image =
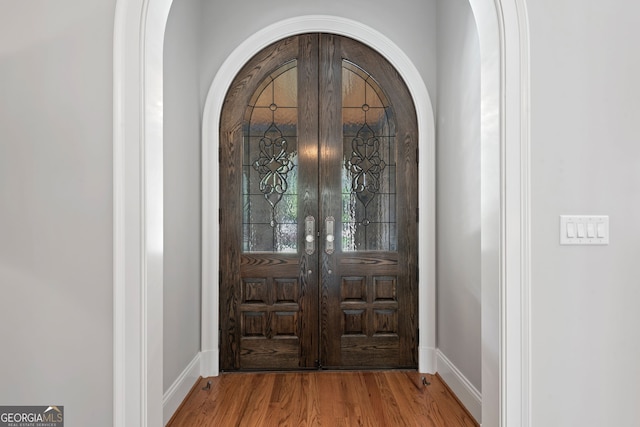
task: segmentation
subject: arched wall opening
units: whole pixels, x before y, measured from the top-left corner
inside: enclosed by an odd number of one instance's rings
[[[435,141],[434,118],[430,96],[420,75],[407,56],[389,40],[378,32],[358,22],[333,16],[304,16],[276,23],[256,33],[243,42],[226,60],[216,75],[208,93],[203,116],[203,259],[211,261],[203,264],[202,350],[205,372],[209,375],[218,375],[218,314],[219,310],[218,287],[219,230],[217,220],[220,190],[218,186],[219,162],[218,156],[220,115],[227,90],[241,67],[258,52],[272,43],[293,35],[310,32],[334,33],[352,38],[373,48],[385,56],[402,76],[410,91],[415,104],[419,131],[419,209],[420,215],[419,226],[420,252],[419,319],[420,331],[419,366],[420,372],[434,372],[435,332],[435,267],[434,263],[435,191]]]
[[[164,32],[172,0],[118,0],[114,44],[114,420],[115,425],[159,425],[162,421],[162,177],[162,60]],[[522,308],[527,306],[528,199],[526,115],[522,108],[527,103],[526,66],[526,14],[520,0],[509,0],[497,5],[488,0],[470,0],[477,21],[481,44],[483,177],[483,232],[489,239],[482,242],[483,265],[482,292],[483,425],[509,425],[512,419],[527,420],[528,348],[528,320]],[[385,38],[366,27],[349,22],[349,31],[339,17],[305,17],[306,32],[312,19],[317,21],[313,31],[332,32],[352,37],[380,51],[403,74],[413,95],[428,100],[428,94],[420,78],[412,80],[412,68]],[[423,322],[429,322],[429,288],[423,294],[421,285],[420,306],[421,341],[420,368],[425,371],[432,370],[435,344],[435,321],[423,327]],[[221,100],[235,72],[261,45],[247,46],[226,62],[228,69],[219,71],[208,98]],[[203,117],[214,119],[203,131],[204,148],[203,158],[217,162],[215,144],[219,106],[208,103]],[[204,272],[203,301],[217,307],[215,278],[217,245],[203,249],[203,256],[212,260]],[[203,328],[201,371],[205,376],[216,373],[217,328],[212,334]],[[433,146],[433,113],[428,103],[416,106],[420,118],[420,146]],[[265,34],[275,40],[300,32],[300,21],[292,20],[283,29],[265,29]],[[421,245],[426,245],[432,214],[422,213],[426,218],[420,223]],[[203,309],[202,326],[217,324],[215,311]],[[420,246],[421,262],[429,263],[433,249]],[[504,42],[507,35],[521,42],[507,51]],[[215,226],[203,224],[204,241],[215,230]],[[506,73],[517,77],[517,85],[506,87]],[[422,165],[429,165],[429,150],[421,150]],[[507,336],[504,325],[520,325]],[[217,197],[210,198],[208,209],[216,209]],[[421,180],[434,179],[422,175],[433,172],[421,167]],[[203,181],[216,184],[217,172],[206,170],[215,179]],[[519,255],[507,263],[505,256],[507,252]],[[423,202],[427,203],[432,194],[427,193]],[[215,188],[205,188],[209,195]]]

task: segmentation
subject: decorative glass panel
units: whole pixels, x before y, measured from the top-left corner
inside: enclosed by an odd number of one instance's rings
[[[291,61],[281,67],[265,79],[255,92],[245,112],[243,167],[243,252],[297,252],[297,115],[297,74],[296,61]]]
[[[368,72],[343,59],[342,78],[343,157],[344,165],[342,177],[342,245],[343,251],[397,251],[396,194],[395,127],[392,110],[386,97],[377,83]]]

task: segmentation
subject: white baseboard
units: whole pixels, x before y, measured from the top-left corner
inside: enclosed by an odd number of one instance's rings
[[[431,347],[427,347],[419,346],[418,351],[418,369],[420,373],[427,373],[431,374],[436,372],[436,349]]]
[[[178,408],[200,377],[201,365],[201,355],[199,352],[172,385],[164,394],[163,399],[163,425],[167,424]]]
[[[201,351],[200,375],[204,378],[219,375],[219,350],[205,350]]]
[[[436,371],[460,401],[476,420],[481,424],[482,406],[482,395],[461,372],[440,350],[436,350]]]

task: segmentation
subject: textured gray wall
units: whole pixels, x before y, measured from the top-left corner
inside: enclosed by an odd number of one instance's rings
[[[199,61],[200,33],[199,20],[201,4],[199,0],[177,0],[172,6],[165,35],[164,66],[164,268],[163,377],[163,391],[167,391],[200,350],[201,272],[201,114],[199,100]]]
[[[477,29],[469,3],[465,0],[438,1],[438,75],[438,93],[436,129],[437,175],[437,347],[477,389],[481,390],[481,326],[480,213],[480,156],[481,152],[480,133],[480,55]]]
[[[112,52],[114,0],[68,0],[46,1],[6,0],[0,3],[0,385],[0,404],[33,405],[64,405],[67,426],[112,426],[113,321],[112,234]]]
[[[531,45],[532,262],[532,376],[533,426],[592,426],[637,424],[640,416],[638,401],[640,394],[640,309],[640,277],[638,270],[640,246],[640,140],[638,129],[640,114],[640,52],[637,42],[640,38],[640,3],[618,0],[604,2],[569,0],[540,0],[529,2]],[[559,246],[559,218],[560,214],[601,214],[610,216],[610,246]]]

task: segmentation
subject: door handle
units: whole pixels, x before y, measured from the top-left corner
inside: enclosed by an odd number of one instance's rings
[[[307,216],[305,219],[305,251],[308,255],[312,255],[315,251],[315,220],[313,216]]]
[[[335,234],[334,229],[335,221],[333,216],[328,216],[325,221],[326,240],[325,245],[325,252],[330,256],[334,251],[334,246]]]

